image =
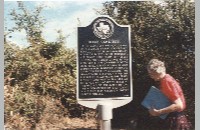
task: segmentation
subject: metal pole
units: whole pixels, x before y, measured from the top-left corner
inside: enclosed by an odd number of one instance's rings
[[[97,110],[99,115],[98,114],[98,118],[100,121],[100,130],[111,130],[111,126],[112,112],[112,106],[107,104],[100,104],[97,106]]]
[[[101,120],[100,123],[100,130],[111,130],[111,121],[109,120]]]

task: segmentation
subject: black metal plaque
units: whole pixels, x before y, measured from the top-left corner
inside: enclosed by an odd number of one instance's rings
[[[97,17],[88,27],[78,27],[78,88],[78,99],[95,98],[103,98],[126,97],[131,97],[131,84],[130,73],[131,69],[130,64],[130,43],[129,39],[130,37],[129,26],[118,26],[113,20],[108,17]]]

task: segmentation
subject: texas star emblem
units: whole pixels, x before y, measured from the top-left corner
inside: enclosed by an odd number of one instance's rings
[[[108,19],[106,18],[103,18],[96,20],[93,25],[93,32],[95,36],[101,39],[106,39],[112,36],[112,35],[114,31],[114,27],[113,23]]]

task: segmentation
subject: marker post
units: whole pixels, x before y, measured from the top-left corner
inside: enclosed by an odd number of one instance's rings
[[[111,115],[113,115],[112,112],[112,106],[107,104],[100,104],[97,106],[98,118],[100,125],[100,130],[111,130],[111,120],[113,116]]]
[[[83,27],[78,27],[77,31],[78,35],[78,44],[77,48],[78,52],[77,57],[77,100],[79,104],[91,108],[96,109],[98,113],[98,119],[101,130],[111,130],[111,120],[113,117],[113,109],[124,105],[132,101],[133,94],[132,93],[132,63],[131,40],[130,25],[119,25],[111,18],[107,16],[100,16],[93,20],[93,22],[87,26]]]

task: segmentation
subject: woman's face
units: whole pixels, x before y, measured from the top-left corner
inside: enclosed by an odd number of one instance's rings
[[[158,81],[162,78],[161,75],[163,75],[154,71],[148,71],[149,75],[153,80]]]

